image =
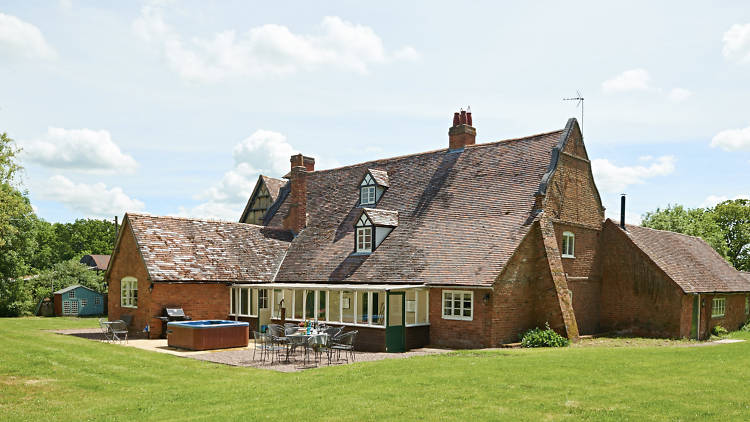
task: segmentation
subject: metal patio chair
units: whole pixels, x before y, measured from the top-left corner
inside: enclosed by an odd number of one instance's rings
[[[101,331],[105,341],[110,342],[114,339],[113,338],[110,329],[110,322],[102,318],[99,318],[98,320]]]
[[[343,350],[347,363],[349,363],[349,357],[350,355],[353,362],[355,360],[354,345],[356,338],[358,334],[358,331],[351,331],[340,335],[339,337],[333,340],[330,348],[337,353],[337,360],[340,360],[340,355]]]
[[[253,333],[254,337],[253,360],[255,360],[256,350],[260,350],[260,360],[264,362],[266,356],[268,352],[268,340],[266,334],[255,331]]]
[[[128,330],[127,325],[123,320],[118,320],[109,323],[109,327],[112,337],[112,341],[124,342],[127,343],[128,339]]]

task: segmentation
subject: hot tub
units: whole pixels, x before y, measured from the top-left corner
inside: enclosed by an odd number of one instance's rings
[[[247,322],[223,320],[199,320],[195,321],[190,321],[168,322],[167,327],[167,332],[168,346],[173,347],[182,348],[192,350],[200,350],[219,349],[237,347],[244,347],[248,346],[249,334],[249,325]]]

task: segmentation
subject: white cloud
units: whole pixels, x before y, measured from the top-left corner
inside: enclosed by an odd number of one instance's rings
[[[334,16],[324,17],[319,26],[319,33],[314,35],[293,33],[286,25],[268,24],[252,28],[240,35],[234,29],[216,33],[210,38],[193,38],[188,41],[164,20],[161,7],[144,6],[139,17],[133,23],[133,31],[145,41],[156,44],[161,50],[168,64],[182,77],[188,80],[211,82],[234,76],[285,74],[325,67],[333,67],[365,73],[372,64],[384,63],[395,60],[414,60],[419,57],[415,49],[406,45],[392,53],[386,50],[381,39],[370,27],[351,23]]]
[[[738,61],[739,62],[750,62],[750,23],[745,24],[734,24],[724,33],[723,40],[723,47],[722,52],[725,58]]]
[[[652,163],[647,167],[643,165],[618,167],[606,159],[596,159],[592,161],[592,168],[597,185],[603,192],[619,193],[623,192],[628,186],[635,184],[643,184],[647,179],[658,176],[668,175],[674,171],[676,159],[672,156],[663,156],[652,160],[648,160]]]
[[[258,176],[262,174],[268,176],[279,178],[290,171],[290,157],[296,153],[296,149],[290,144],[282,133],[266,130],[258,130],[250,136],[239,142],[234,148],[232,153],[234,161],[233,168],[226,172],[220,181],[194,197],[205,202],[193,207],[179,207],[176,216],[195,217],[213,218],[233,221],[238,220],[255,186]],[[324,158],[316,157],[316,169],[332,168],[340,164],[334,160],[328,160]]]
[[[87,184],[74,182],[61,175],[56,175],[49,178],[46,185],[40,191],[40,196],[45,199],[59,202],[76,211],[92,217],[102,217],[122,214],[127,211],[141,211],[144,207],[144,203],[126,195],[120,187],[107,188],[104,183]]]
[[[110,134],[107,130],[73,129],[69,130],[61,128],[50,127],[43,140],[28,141],[23,143],[23,157],[31,161],[47,167],[59,169],[67,169],[98,173],[131,172],[137,168],[137,163],[133,157],[122,152],[118,146],[112,139]]]
[[[746,150],[750,150],[750,126],[742,129],[732,129],[721,131],[712,138],[711,143],[711,147],[719,147],[726,151]]]
[[[686,100],[691,97],[693,93],[689,90],[682,88],[674,88],[669,92],[668,97],[672,102],[681,102]]]
[[[602,90],[606,93],[613,93],[635,91],[645,91],[650,89],[650,74],[644,69],[638,68],[636,69],[628,70],[602,83]]]
[[[14,16],[0,13],[0,55],[3,53],[13,56],[23,57],[29,59],[54,59],[57,55],[55,51],[46,41],[39,28]]]
[[[237,220],[256,183],[258,176],[262,174],[274,177],[281,177],[290,170],[289,158],[295,153],[295,149],[288,143],[284,135],[277,132],[265,130],[257,130],[252,135],[238,143],[234,148],[232,153],[234,161],[234,167],[225,173],[221,180],[200,194],[196,195],[196,199],[206,201],[192,208],[180,207],[177,215],[184,216]]]
[[[735,196],[731,198],[726,196],[720,195],[709,195],[700,205],[700,207],[713,207],[718,204],[727,200],[744,199],[750,199],[750,195],[741,194]]]

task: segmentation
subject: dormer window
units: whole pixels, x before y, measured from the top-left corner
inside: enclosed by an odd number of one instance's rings
[[[371,222],[365,213],[362,214],[356,226],[356,253],[368,253],[372,252],[373,226]]]
[[[398,225],[398,212],[394,211],[368,208],[364,208],[355,226],[355,253],[372,253]]]
[[[371,205],[375,205],[385,191],[388,187],[388,176],[386,171],[380,170],[369,169],[360,183],[360,206]]]

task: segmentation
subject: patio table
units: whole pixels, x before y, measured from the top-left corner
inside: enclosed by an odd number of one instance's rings
[[[327,333],[320,331],[311,331],[309,335],[303,330],[301,330],[296,333],[287,335],[286,338],[289,339],[290,344],[288,345],[290,346],[287,350],[287,357],[286,361],[289,362],[289,355],[292,345],[297,346],[301,345],[305,347],[305,354],[307,355],[308,348],[307,347],[307,341],[310,337],[317,336],[324,336],[326,345],[328,342],[328,337]]]

